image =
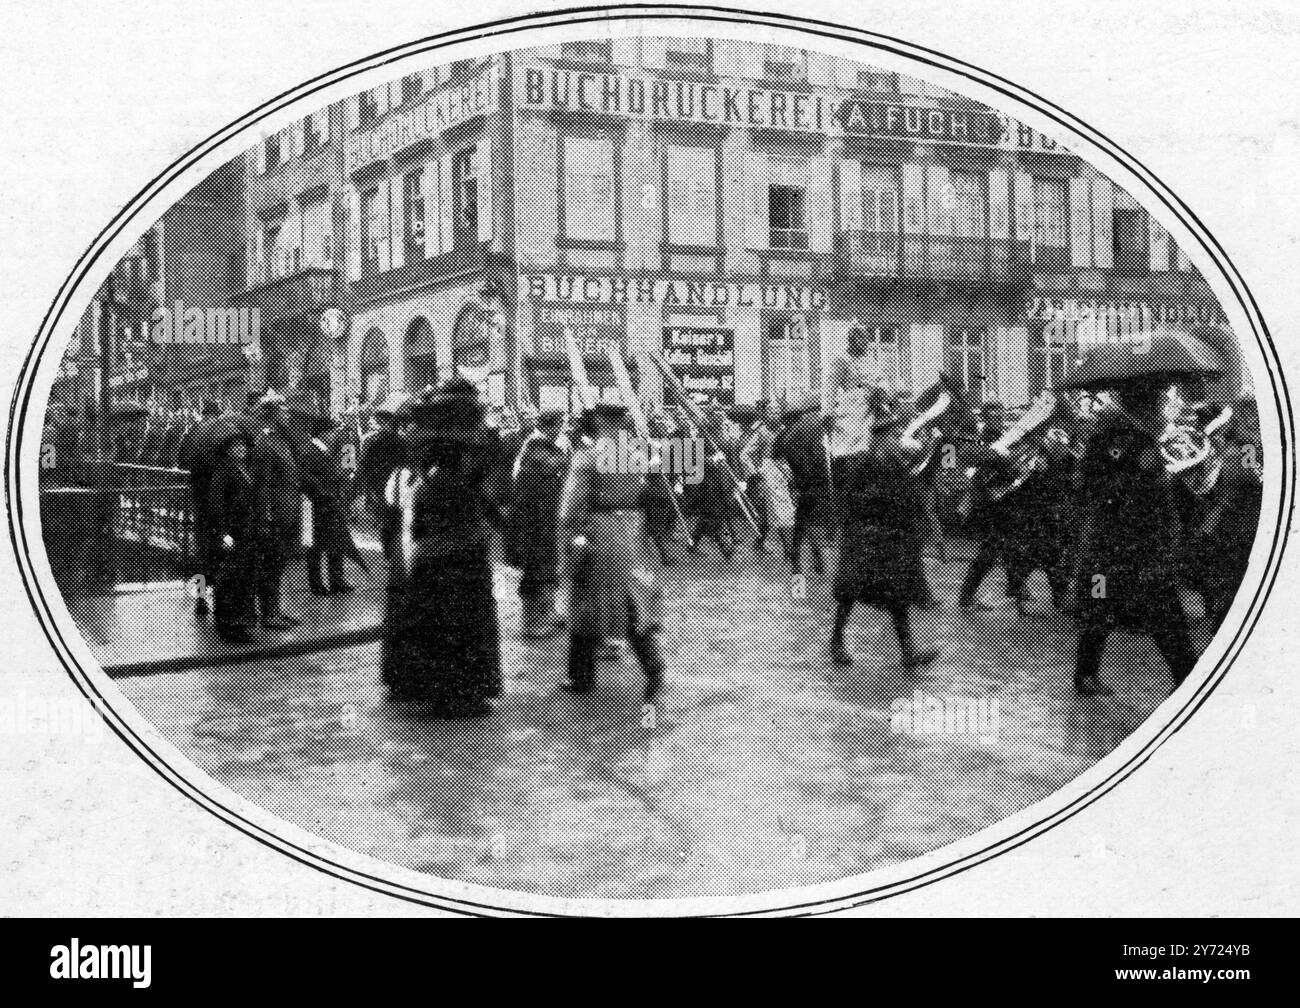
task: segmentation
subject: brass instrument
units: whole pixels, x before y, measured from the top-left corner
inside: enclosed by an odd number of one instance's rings
[[[999,501],[1021,487],[1032,477],[1046,468],[1047,462],[1038,443],[1029,439],[1048,424],[1056,414],[1058,403],[1055,393],[1045,390],[1022,416],[1010,426],[998,440],[988,446],[991,452],[1010,461],[1005,479],[988,487],[987,494],[992,501]]]
[[[1216,452],[1210,437],[1230,422],[1234,414],[1232,407],[1226,405],[1203,428],[1171,419],[1161,428],[1132,414],[1121,406],[1112,396],[1102,391],[1097,397],[1126,419],[1133,426],[1155,439],[1165,464],[1165,471],[1171,475],[1184,474],[1210,461]]]
[[[943,433],[933,426],[936,421],[950,410],[953,404],[953,397],[949,391],[941,390],[933,404],[928,408],[920,413],[909,423],[900,436],[900,443],[905,452],[916,457],[917,461],[908,469],[912,476],[919,476],[930,464],[934,456],[934,448]],[[926,432],[924,439],[920,436],[922,431]]]

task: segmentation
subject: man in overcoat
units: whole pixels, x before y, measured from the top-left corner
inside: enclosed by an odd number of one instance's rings
[[[542,412],[536,419],[536,428],[525,440],[513,464],[512,489],[505,519],[505,554],[508,563],[522,572],[518,590],[521,601],[521,635],[527,638],[541,638],[553,634],[559,625],[555,604],[559,576],[558,509],[568,470],[570,457],[569,443],[564,431],[566,415],[563,411]]]
[[[647,703],[659,693],[664,677],[664,662],[658,640],[664,617],[661,561],[647,533],[644,510],[646,473],[610,471],[617,468],[636,469],[635,465],[611,467],[600,462],[612,454],[602,449],[618,441],[619,431],[630,431],[626,408],[602,403],[583,417],[581,432],[590,439],[574,452],[559,506],[559,532],[569,599],[570,644],[568,662],[569,686],[577,693],[589,693],[596,684],[595,659],[602,638],[625,638],[645,674]]]
[[[301,621],[284,612],[282,607],[281,586],[284,570],[299,542],[301,527],[301,505],[302,483],[290,436],[284,397],[271,390],[258,403],[258,429],[253,443],[252,466],[256,495],[255,520],[258,532],[257,595],[261,610],[262,626],[270,630],[283,630],[299,625]]]
[[[1078,565],[1079,640],[1074,686],[1084,696],[1111,692],[1099,680],[1100,661],[1107,639],[1117,628],[1150,636],[1166,662],[1176,687],[1191,672],[1197,658],[1178,593],[1179,526],[1171,498],[1171,486],[1158,441],[1164,395],[1169,380],[1136,378],[1116,383],[1109,393],[1114,406],[1102,412],[1080,464],[1081,515],[1083,528]]]

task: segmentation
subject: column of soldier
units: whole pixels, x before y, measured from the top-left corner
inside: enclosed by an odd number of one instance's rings
[[[1110,344],[1082,355],[1065,390],[1044,394],[1018,416],[971,406],[959,384],[946,377],[910,401],[880,386],[856,339],[830,372],[836,402],[827,409],[816,399],[727,410],[692,403],[661,360],[671,402],[656,411],[638,402],[543,412],[506,431],[495,425],[473,385],[459,380],[368,408],[354,481],[334,460],[359,425],[335,429],[299,403],[270,394],[250,407],[250,424],[213,416],[200,440],[210,464],[193,466],[216,596],[218,630],[230,640],[247,640],[260,607],[262,626],[275,631],[293,622],[280,608],[278,583],[299,524],[298,494],[305,491],[316,513],[309,564],[313,591],[344,591],[343,558],[360,559],[346,521],[354,497],[363,499],[388,563],[381,675],[392,698],[445,718],[484,717],[503,688],[492,560],[499,541],[503,561],[520,571],[521,637],[557,648],[567,635],[567,689],[591,693],[612,639],[623,638],[646,676],[645,701],[654,703],[664,683],[664,569],[693,553],[709,564],[730,563],[743,544],[790,573],[793,596],[806,598],[808,546],[818,575],[835,556],[827,659],[839,667],[854,664],[844,633],[857,603],[884,610],[893,622],[903,666],[923,666],[938,656],[913,638],[912,610],[937,604],[924,565],[927,552],[948,559],[944,528],[955,523],[978,544],[955,601],[971,609],[990,570],[1005,567],[1007,592],[1025,612],[1025,584],[1035,570],[1047,574],[1054,606],[1072,611],[1079,626],[1074,685],[1082,696],[1109,692],[1099,673],[1102,651],[1113,630],[1149,635],[1177,686],[1198,658],[1182,600],[1189,588],[1200,595],[1212,629],[1224,619],[1249,561],[1261,500],[1258,419],[1253,402],[1203,403],[1194,395],[1222,365],[1192,334],[1160,330],[1145,353]],[[703,465],[695,480],[654,464],[658,448],[685,438],[701,442]],[[602,465],[602,444],[639,442],[646,448],[641,466]]]

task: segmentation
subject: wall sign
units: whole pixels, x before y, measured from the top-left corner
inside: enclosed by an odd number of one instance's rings
[[[613,306],[603,308],[581,307],[561,303],[557,304],[535,304],[533,312],[534,354],[545,357],[565,357],[567,353],[564,333],[566,329],[571,331],[584,357],[603,357],[607,346],[625,347],[627,335],[626,313],[621,307]]]
[[[679,376],[685,389],[698,401],[715,401],[724,406],[735,405],[734,329],[725,328],[668,327],[664,331],[664,345],[670,366]]]
[[[1009,117],[982,110],[947,110],[927,106],[848,99],[839,106],[835,119],[847,135],[896,138],[974,147],[1064,153],[1067,149],[1055,140]]]
[[[374,130],[353,135],[348,140],[345,157],[346,170],[350,173],[377,161],[389,158],[396,152],[422,140],[436,137],[451,128],[489,110],[495,102],[498,72],[494,63],[469,82],[436,92],[421,104],[409,110],[399,110],[386,117]]]
[[[521,108],[545,111],[558,110],[604,114],[664,121],[713,123],[721,125],[825,133],[835,122],[828,114],[828,95],[824,93],[726,85],[719,83],[665,80],[653,74],[576,72],[541,64],[519,68],[516,100]]]
[[[574,304],[661,304],[671,306],[716,308],[729,306],[795,310],[807,310],[822,306],[825,293],[819,288],[790,284],[704,281],[606,276],[527,274],[520,277],[520,298],[535,302],[562,302]]]

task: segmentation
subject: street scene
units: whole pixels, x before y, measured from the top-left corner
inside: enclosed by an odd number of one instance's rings
[[[1112,751],[1194,673],[1248,572],[1261,510],[1264,453],[1251,375],[1211,288],[1157,216],[1073,151],[997,110],[904,74],[785,46],[696,38],[573,41],[425,68],[310,113],[218,169],[183,195],[116,265],[72,333],[50,395],[39,459],[43,542],[54,581],[87,648],[118,688],[202,773],[283,819],[341,846],[433,876],[551,897],[645,900],[752,894],[849,878],[937,850],[1047,798]]]
[[[1168,693],[1168,678],[1154,649],[1136,637],[1122,642],[1107,669],[1117,690],[1113,697],[1081,700],[1070,686],[1072,629],[1063,617],[1012,618],[1007,610],[930,614],[945,657],[922,672],[905,674],[891,660],[886,625],[871,620],[852,634],[855,650],[873,657],[847,672],[827,668],[819,602],[795,603],[766,566],[747,559],[739,572],[685,569],[673,613],[672,678],[661,712],[671,731],[643,723],[640,676],[620,654],[601,664],[604,683],[592,697],[576,697],[561,689],[565,668],[557,645],[504,640],[505,691],[491,720],[434,722],[397,715],[381,699],[378,644],[178,674],[124,678],[117,683],[143,714],[208,775],[281,817],[346,847],[438,877],[558,897],[640,899],[748,893],[840,879],[924,854],[1048,796],[1121,742]],[[952,603],[964,560],[930,564],[940,591]],[[952,725],[927,714],[926,703],[967,701]],[[500,583],[503,623],[510,621],[511,577]],[[896,732],[901,713],[915,710],[919,731]],[[1046,585],[1035,584],[1037,603],[1045,603]]]

